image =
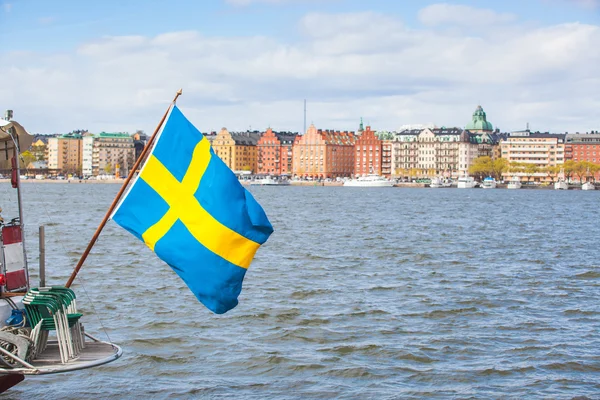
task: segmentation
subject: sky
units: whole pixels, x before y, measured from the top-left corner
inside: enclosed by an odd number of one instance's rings
[[[180,87],[184,92],[176,103],[192,123],[203,132],[220,130],[241,131],[249,130],[304,131],[304,103],[306,99],[306,122],[322,129],[357,130],[361,119],[374,130],[389,131],[413,124],[434,124],[439,127],[465,127],[478,105],[482,105],[490,122],[503,132],[526,129],[555,133],[600,131],[600,0],[505,0],[501,1],[355,0],[116,0],[98,1],[62,0],[0,0],[0,111],[14,109],[14,118],[32,133],[64,133],[81,128],[94,132],[152,132]]]

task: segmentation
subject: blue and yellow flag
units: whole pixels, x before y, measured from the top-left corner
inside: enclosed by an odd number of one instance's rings
[[[234,174],[213,151],[208,140],[188,121],[177,107],[173,106],[170,115],[151,152],[136,179],[112,216],[113,220],[144,242],[164,261],[174,269],[200,301],[208,308],[218,314],[224,313],[236,306],[245,273],[258,249],[269,237],[274,230],[263,209],[253,197],[239,182]]]

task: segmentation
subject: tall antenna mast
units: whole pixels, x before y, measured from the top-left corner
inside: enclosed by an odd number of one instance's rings
[[[306,99],[304,99],[304,121],[303,132],[301,133],[305,134],[306,132]]]

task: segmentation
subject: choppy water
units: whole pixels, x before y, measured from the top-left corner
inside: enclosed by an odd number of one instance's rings
[[[576,396],[600,397],[600,288],[598,207],[600,192],[536,190],[378,189],[331,187],[251,187],[253,193],[266,210],[276,231],[260,250],[246,277],[239,307],[222,316],[214,315],[197,302],[180,280],[141,243],[111,221],[74,284],[85,315],[86,330],[104,338],[103,329],[124,351],[123,358],[107,366],[66,374],[28,379],[4,395],[11,398],[104,398],[369,399],[480,398],[569,399]],[[64,284],[116,192],[118,185],[27,184],[23,187],[33,281],[37,280],[37,225],[46,224],[49,283]],[[0,184],[2,215],[12,215],[7,200],[15,197],[8,184]]]

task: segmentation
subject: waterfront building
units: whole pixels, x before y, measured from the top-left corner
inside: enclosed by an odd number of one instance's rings
[[[135,150],[133,138],[127,133],[120,132],[112,133],[102,132],[93,136],[93,139],[86,139],[92,142],[92,175],[96,176],[101,175],[113,175],[123,177],[128,175],[135,162]],[[89,149],[86,149],[86,158],[89,154]]]
[[[255,132],[229,132],[226,128],[222,128],[221,130],[212,141],[212,146],[215,153],[231,170],[237,173],[245,172],[256,173],[258,168],[257,145],[261,133]]]
[[[37,139],[31,146],[31,152],[34,157],[37,161],[45,160],[47,156],[47,144],[41,139]]]
[[[476,158],[486,155],[496,159],[498,142],[501,135],[494,133],[475,133],[459,128],[441,128],[414,129],[391,133],[379,137],[387,137],[391,135],[391,161],[391,177],[402,177],[415,178],[441,176],[457,178],[468,174],[468,170]]]
[[[82,134],[69,133],[55,137],[48,138],[47,151],[47,155],[48,169],[50,173],[61,174],[71,174],[78,175],[81,173],[82,155]]]
[[[383,150],[382,141],[376,136],[374,131],[372,131],[370,126],[367,126],[366,128],[356,140],[355,145],[355,161],[354,176],[363,176],[369,174],[373,174],[382,175],[382,162]],[[361,130],[362,128],[362,119],[361,121]]]
[[[565,160],[572,160],[577,162],[584,161],[600,164],[600,133],[589,133],[583,134],[577,133],[575,134],[566,134],[565,141],[565,151],[564,155]]]
[[[82,175],[85,177],[89,177],[93,175],[93,151],[94,135],[87,135],[82,138]]]
[[[364,131],[364,126],[362,117],[361,116],[359,127],[355,135],[355,136],[360,137],[363,133],[365,130]]]
[[[387,177],[385,178],[390,178],[392,174],[392,140],[382,140],[382,150],[381,171],[381,175]]]
[[[468,169],[473,164],[475,159],[481,156],[489,156],[494,159],[500,157],[499,142],[503,135],[493,131],[493,127],[480,105],[473,114],[471,122],[467,124],[466,129],[456,128],[437,127],[433,124],[421,125],[402,125],[408,129],[403,129],[397,132],[378,132],[378,136],[390,149],[389,161],[382,161],[382,172],[385,176],[388,169],[391,177],[396,178],[404,177],[415,178],[441,176],[457,178],[468,174]]]
[[[217,132],[213,131],[205,133],[203,133],[204,137],[208,140],[212,147],[213,142],[217,135]]]
[[[470,133],[457,128],[447,128],[443,127],[434,129],[427,128],[421,130],[417,129],[398,132],[392,144],[392,167],[393,175],[397,177],[431,177],[438,176],[457,177],[462,169],[458,167],[468,165],[478,147],[470,142]]]
[[[507,137],[507,134],[504,134],[496,132],[473,133],[469,131],[465,131],[468,135],[468,137],[463,135],[459,152],[459,175],[462,176],[467,174],[468,170],[473,164],[476,159],[483,156],[489,157],[493,160],[501,158],[500,143],[502,139]]]
[[[292,171],[293,151],[293,145],[298,133],[284,132],[275,132],[269,127],[259,139],[257,143],[257,173],[268,175],[291,175]]]
[[[46,176],[48,173],[48,165],[46,161],[42,160],[41,161],[37,160],[39,161],[33,161],[26,165],[26,173],[27,175],[36,177],[39,176]]]
[[[230,169],[234,170],[234,165],[235,145],[235,141],[232,136],[227,129],[223,127],[220,132],[216,135],[212,141],[212,147],[214,152]]]
[[[417,160],[419,159],[418,150],[419,147],[417,141],[418,136],[422,130],[420,129],[408,129],[392,133],[392,156],[391,169],[393,177],[412,177],[417,175],[416,166],[417,168]]]
[[[381,140],[382,144],[382,170],[381,175],[389,178],[402,175],[400,174],[395,174],[393,167],[393,158],[392,158],[394,138],[396,137],[397,132],[385,131],[378,131],[374,134]]]
[[[297,135],[293,148],[293,174],[299,177],[317,179],[326,178],[349,177],[354,173],[355,155],[355,151],[354,146],[356,141],[356,137],[353,132],[326,130],[317,129],[312,123],[304,135]]]
[[[503,174],[506,180],[513,176],[517,176],[522,180],[529,181],[532,177],[534,182],[548,182],[553,180],[551,168],[564,164],[565,156],[565,134],[555,134],[535,132],[525,130],[512,132],[507,136],[501,139],[500,143],[502,159],[504,158],[511,164],[520,164],[530,167],[524,167],[524,171],[510,171]]]
[[[486,114],[481,106],[482,105],[478,105],[475,111],[472,116],[472,120],[466,125],[465,130],[466,130],[472,133],[478,133],[493,132],[493,126],[487,119]]]
[[[134,153],[135,161],[137,161],[143,151],[146,144],[148,140],[148,136],[142,131],[136,131],[136,133],[132,135],[133,142],[134,148]]]
[[[458,147],[457,168],[458,172],[455,176],[452,170],[452,176],[456,178],[464,176],[468,176],[468,170],[470,166],[474,164],[475,159],[479,157],[479,149],[477,145],[472,142],[470,132],[463,130],[460,135]]]

